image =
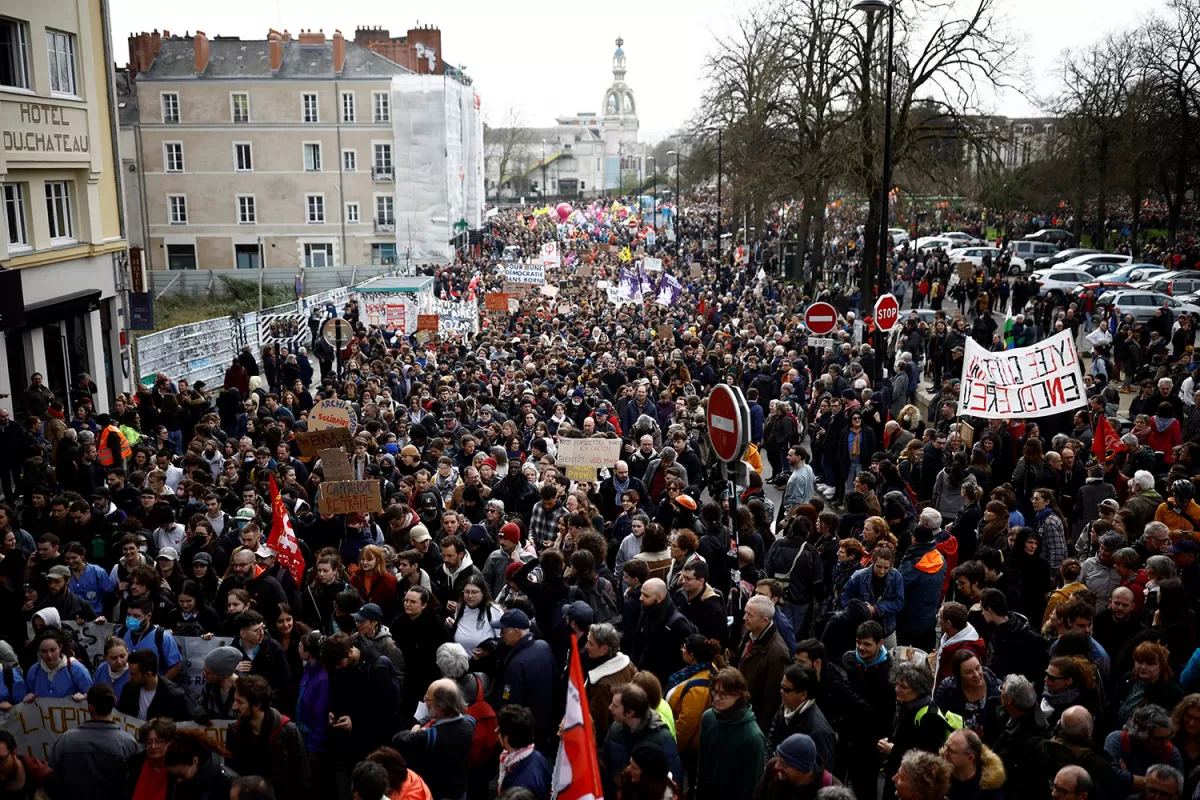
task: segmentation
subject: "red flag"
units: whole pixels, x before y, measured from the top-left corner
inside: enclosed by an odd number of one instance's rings
[[[301,586],[305,563],[285,505],[280,495],[273,475],[269,476],[273,519],[271,532],[266,545],[276,553],[277,560],[290,572],[296,585]]]
[[[603,794],[597,752],[576,637],[572,636],[566,706],[562,727],[559,751],[554,770],[552,796],[553,800],[603,800]]]
[[[1096,459],[1102,464],[1111,460],[1117,453],[1125,451],[1127,448],[1104,415],[1099,414],[1096,429],[1093,433],[1093,440],[1092,451]]]

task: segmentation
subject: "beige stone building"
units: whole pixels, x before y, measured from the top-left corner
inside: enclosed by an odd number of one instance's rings
[[[315,268],[348,264],[381,264],[397,258],[391,78],[408,70],[335,32],[330,38],[322,32],[271,33],[266,40],[145,33],[129,38],[130,68],[118,78],[123,90],[122,153],[127,176],[136,181],[128,202],[134,240],[145,244],[146,262],[152,269]]]
[[[124,309],[120,294],[127,284],[125,231],[119,174],[116,168],[117,132],[113,101],[108,5],[104,0],[42,0],[0,5],[0,191],[4,231],[0,241],[0,327],[0,405],[19,412],[23,410],[22,394],[36,371],[71,413],[68,390],[80,373],[89,373],[98,388],[92,402],[98,410],[108,410],[115,392],[127,389],[129,370],[122,335]]]

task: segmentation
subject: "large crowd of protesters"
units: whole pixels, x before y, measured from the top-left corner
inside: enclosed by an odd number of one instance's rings
[[[492,217],[486,241],[446,267],[425,268],[439,297],[481,304],[480,334],[420,337],[368,324],[355,298],[338,311],[358,333],[339,355],[321,339],[239,355],[216,388],[161,374],[100,413],[90,375],[58,397],[36,374],[10,413],[0,408],[0,713],[40,698],[72,698],[92,713],[38,759],[10,726],[0,730],[0,798],[74,797],[157,800],[357,797],[361,800],[550,800],[573,642],[579,650],[604,795],[611,800],[801,800],[1183,799],[1200,785],[1200,656],[1195,635],[1200,585],[1200,405],[1192,379],[1194,323],[1163,310],[1147,324],[1111,319],[1069,298],[1054,304],[995,264],[964,280],[943,251],[888,253],[889,279],[905,313],[889,341],[861,333],[852,217],[831,216],[827,258],[841,278],[783,282],[771,253],[790,230],[769,225],[758,242],[716,249],[715,205],[700,196],[652,247],[684,288],[676,303],[613,302],[601,284],[638,267],[645,232],[601,220],[616,207],[586,205],[588,223],[565,225],[528,207]],[[1091,345],[1086,407],[1036,419],[962,420],[956,410],[965,339],[1005,348],[998,312],[1012,314],[1018,347],[1065,328]],[[316,401],[350,400],[359,423],[346,456],[355,479],[379,482],[382,513],[321,514],[322,461],[303,457],[295,437]],[[740,386],[751,410],[747,466],[727,481],[705,428],[706,399],[717,382]],[[559,240],[562,264],[546,273],[559,292],[529,291],[514,313],[483,311],[485,294],[503,288],[505,247],[533,256],[547,239]],[[555,463],[561,441],[582,436],[619,440],[620,460],[583,481]],[[304,556],[298,581],[268,542],[275,524],[273,478]],[[229,639],[204,657],[202,687],[184,687],[178,636]],[[841,311],[831,346],[809,347],[802,312],[818,297]],[[77,636],[79,624],[117,624],[94,664]],[[1095,448],[1104,418],[1122,434],[1120,446]],[[220,741],[197,731],[230,720]],[[1191,264],[1197,251],[1187,242],[1172,251]],[[930,304],[933,322],[907,312]],[[130,736],[116,712],[141,724]]]

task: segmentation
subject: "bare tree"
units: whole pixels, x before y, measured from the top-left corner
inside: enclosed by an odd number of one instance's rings
[[[505,113],[502,127],[484,126],[484,141],[485,159],[496,163],[496,195],[498,199],[506,179],[511,179],[514,168],[526,161],[528,156],[527,149],[533,140],[530,132],[524,125],[523,114],[519,108],[509,107]]]

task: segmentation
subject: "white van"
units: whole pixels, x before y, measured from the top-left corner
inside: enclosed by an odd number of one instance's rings
[[[1055,256],[1060,250],[1052,243],[1046,242],[1023,240],[1009,242],[1009,251],[1015,256],[1020,258],[1031,267],[1037,258]],[[1015,274],[1010,269],[1010,274]]]

